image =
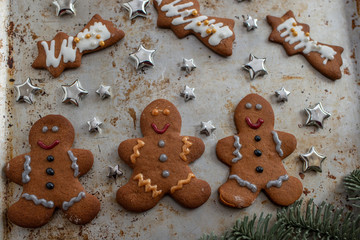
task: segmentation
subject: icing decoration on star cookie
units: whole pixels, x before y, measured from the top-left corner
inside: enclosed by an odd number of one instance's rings
[[[160,201],[163,196],[167,194],[184,207],[195,208],[200,206],[207,201],[211,193],[210,187],[208,183],[195,177],[188,165],[197,159],[203,154],[205,147],[203,141],[198,138],[190,136],[181,136],[181,118],[180,114],[174,105],[170,102],[164,99],[158,99],[149,104],[142,112],[140,120],[140,126],[144,137],[124,141],[119,145],[118,152],[121,159],[133,169],[133,174],[128,183],[120,188],[117,192],[116,197],[118,203],[127,210],[137,212],[142,212],[151,209]],[[165,126],[159,130],[157,126]],[[134,159],[136,155],[136,162]]]
[[[342,47],[320,43],[314,40],[310,36],[310,27],[306,24],[300,23],[296,21],[293,11],[289,11],[280,18],[268,15],[267,18],[268,23],[272,26],[273,30],[269,37],[269,41],[275,42],[283,45],[288,55],[290,56],[301,53],[312,66],[326,77],[335,80],[340,79],[342,74],[340,68],[343,62],[341,56],[344,49]]]
[[[23,192],[20,199],[14,204],[10,206],[7,212],[8,217],[11,222],[19,226],[29,228],[41,227],[50,221],[54,212],[57,208],[62,210],[67,218],[74,224],[86,224],[96,217],[100,209],[100,202],[96,197],[86,192],[84,188],[79,181],[78,178],[87,173],[91,168],[93,164],[93,156],[90,151],[82,149],[72,149],[71,147],[75,138],[75,132],[71,123],[64,117],[60,115],[49,115],[40,119],[31,127],[29,135],[29,141],[31,148],[31,152],[14,157],[8,164],[6,170],[6,175],[10,180],[23,187]]]
[[[103,19],[98,15],[96,14],[85,27],[83,30],[74,37],[62,32],[57,33],[54,39],[50,41],[40,41],[37,43],[38,51],[38,56],[32,65],[33,68],[40,69],[47,69],[56,79],[66,68],[76,68],[80,66],[82,55],[104,49],[114,44],[122,39],[125,35],[123,31],[116,28],[112,22]]]
[[[273,130],[274,126],[274,114],[270,103],[260,96],[256,94],[249,94],[239,102],[235,110],[234,118],[238,134],[224,138],[218,141],[216,148],[217,158],[230,167],[230,173],[227,181],[218,189],[220,201],[226,205],[237,208],[244,208],[249,206],[254,202],[261,190],[265,191],[268,197],[275,203],[282,206],[288,206],[297,200],[302,195],[302,184],[296,177],[288,176],[282,161],[294,151],[296,147],[296,138],[292,135],[288,133]],[[251,122],[257,120],[256,128]]]
[[[228,56],[232,55],[232,45],[235,38],[233,30],[235,22],[231,19],[212,17],[210,17],[200,14],[200,6],[198,0],[157,0],[153,2],[158,14],[158,19],[157,23],[160,28],[170,28],[178,38],[183,38],[190,34],[194,35],[209,48],[215,52],[223,56]]]

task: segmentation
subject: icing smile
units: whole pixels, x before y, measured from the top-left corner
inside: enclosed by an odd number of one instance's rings
[[[252,123],[249,117],[247,117],[245,118],[246,122],[250,128],[255,129],[257,129],[261,127],[261,126],[264,122],[264,120],[260,118],[259,117],[256,123]]]
[[[40,140],[38,140],[37,144],[43,149],[48,150],[52,149],[60,143],[60,142],[59,140],[55,140],[51,145],[47,145],[45,144]]]
[[[163,128],[164,129],[158,129],[158,128],[155,123],[152,123],[151,126],[156,133],[161,134],[165,133],[170,126],[171,125],[167,123]]]

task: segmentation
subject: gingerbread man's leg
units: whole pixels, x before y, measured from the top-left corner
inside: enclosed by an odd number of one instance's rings
[[[138,186],[138,180],[131,179],[128,183],[120,188],[117,192],[116,198],[118,203],[127,210],[135,212],[141,212],[146,211],[154,207],[160,200],[164,194],[162,190],[157,190],[158,194],[154,194],[154,191],[150,191],[146,192],[145,190],[145,186]]]
[[[170,191],[170,195],[171,195],[173,199],[183,206],[189,208],[196,208],[200,206],[207,201],[211,193],[211,189],[208,183],[200,179],[197,179],[191,172],[187,179],[182,180],[178,181],[177,185],[172,187]],[[190,181],[186,180],[190,179]]]
[[[21,227],[34,228],[40,227],[44,225],[49,222],[54,212],[55,208],[47,208],[40,204],[37,205],[32,201],[24,199],[26,198],[22,198],[17,202],[8,208],[8,217],[11,222]]]
[[[281,187],[279,187],[273,186],[269,188],[265,187],[265,191],[269,198],[276,204],[283,206],[288,206],[295,202],[301,196],[303,188],[302,184],[299,179],[293,177],[291,175],[287,181],[283,181]]]
[[[229,179],[228,181],[221,186],[220,187],[218,191],[219,193],[219,197],[221,202],[229,206],[235,207],[238,208],[245,208],[251,205],[255,200],[259,194],[261,189],[260,189],[254,185],[249,185],[249,187],[245,186],[240,186],[236,179]]]
[[[62,203],[62,209],[69,221],[75,224],[83,225],[84,224],[91,222],[96,216],[100,210],[100,203],[98,199],[94,196],[90,194],[84,192],[80,192],[78,195],[73,198],[66,201]]]

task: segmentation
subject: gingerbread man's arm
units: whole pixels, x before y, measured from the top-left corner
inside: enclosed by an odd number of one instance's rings
[[[136,161],[137,158],[140,157],[140,149],[144,147],[145,146],[145,142],[140,138],[136,139],[131,139],[121,142],[118,148],[118,153],[120,158],[127,164],[131,167],[134,168]]]
[[[231,161],[237,157],[233,154],[235,150],[236,150],[234,146],[235,140],[234,136],[229,136],[218,141],[217,145],[216,146],[216,152],[218,159],[229,166],[231,166],[234,162]],[[239,147],[239,153],[241,157],[240,151],[240,149]]]
[[[189,163],[190,163],[194,161],[201,157],[205,149],[205,146],[203,142],[200,138],[189,136],[182,136],[181,139],[183,144],[181,149],[180,156],[181,159]]]
[[[23,185],[22,178],[22,174],[24,171],[25,156],[30,154],[23,154],[16,157],[9,161],[5,168],[6,177],[8,178],[13,182],[20,185]]]
[[[280,131],[276,131],[276,132],[278,135],[278,137],[281,142],[281,150],[283,151],[283,155],[282,158],[283,159],[290,155],[296,149],[297,141],[294,135],[284,132]]]
[[[85,174],[90,170],[92,166],[94,161],[94,157],[91,151],[83,149],[72,149],[70,150],[77,159],[76,163],[77,163],[79,170],[78,168],[79,173],[78,177],[80,177]]]

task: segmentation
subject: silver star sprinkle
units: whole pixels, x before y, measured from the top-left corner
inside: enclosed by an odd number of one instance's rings
[[[141,43],[137,51],[131,54],[130,53],[130,58],[135,61],[135,66],[137,70],[138,70],[144,67],[153,67],[154,65],[153,60],[153,56],[156,50],[149,50],[145,48],[144,48],[142,44]]]
[[[312,146],[309,151],[309,152],[305,154],[301,154],[300,157],[303,162],[303,172],[305,172],[309,170],[317,171],[318,172],[322,172],[322,163],[326,158],[326,156],[322,155],[317,152],[316,151],[314,147]]]
[[[104,99],[110,97],[111,97],[110,88],[110,86],[102,85],[101,84],[98,90],[96,90],[96,93],[102,98],[100,99]]]
[[[30,78],[27,78],[27,79],[24,83],[16,85],[14,87],[17,93],[16,102],[20,102],[21,101],[31,104],[33,103],[33,95],[37,92],[41,90],[42,89],[33,85]]]
[[[146,8],[148,6],[149,2],[149,0],[130,0],[132,1],[123,4],[123,7],[127,10],[129,11],[129,15],[130,19],[133,19],[139,16],[144,17],[147,15]]]
[[[252,54],[250,54],[249,59],[250,62],[246,63],[248,64],[243,65],[243,68],[249,72],[251,80],[252,80],[259,76],[263,75],[268,74],[267,69],[266,71],[265,64],[266,58],[258,58],[256,57]]]
[[[185,102],[189,101],[190,100],[195,99],[196,97],[194,93],[195,88],[190,88],[190,87],[186,85],[184,88],[184,89],[180,94],[181,97],[184,97]]]
[[[256,30],[254,29],[258,28],[257,21],[258,21],[257,19],[253,19],[250,15],[248,15],[246,20],[243,23],[243,25],[247,27],[247,31]],[[245,19],[244,15],[243,18]]]
[[[95,116],[93,119],[87,122],[87,123],[89,126],[89,132],[97,132],[101,133],[101,129],[100,127],[102,124],[101,120],[100,122]]]
[[[183,58],[183,66],[182,64],[181,69],[185,71],[189,74],[190,74],[190,72],[196,69],[196,64],[195,66],[194,61],[193,59],[189,59]]]
[[[79,80],[76,80],[73,84],[69,85],[63,85],[61,86],[63,90],[64,94],[63,100],[62,101],[63,103],[67,103],[69,102],[77,106],[79,106],[79,102],[81,98],[83,95],[87,95],[88,93],[89,92],[84,89],[83,89]]]
[[[214,127],[211,120],[207,122],[201,122],[201,128],[200,133],[203,134],[207,134],[205,135],[210,136],[213,131],[216,130],[215,125]]]
[[[52,4],[56,6],[56,14],[57,16],[61,16],[65,14],[76,15],[76,11],[74,7],[75,4],[77,0],[54,0]]]
[[[114,178],[116,182],[117,177],[121,177],[123,174],[124,173],[120,170],[120,166],[118,165],[113,166],[115,167],[109,166],[108,165],[109,171],[109,172],[107,176],[109,178]]]
[[[314,125],[318,127],[323,128],[323,123],[325,119],[331,116],[331,115],[329,112],[325,111],[320,101],[314,108],[305,108],[306,113],[308,114],[308,118],[306,122],[306,125],[309,126]]]
[[[279,90],[275,91],[275,95],[276,95],[278,101],[281,102],[288,101],[288,96],[290,95],[290,91],[288,91],[283,87]]]

